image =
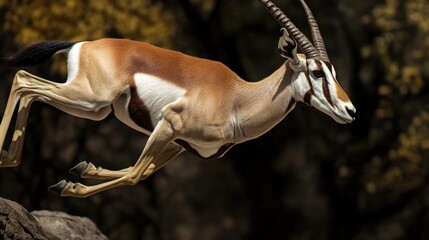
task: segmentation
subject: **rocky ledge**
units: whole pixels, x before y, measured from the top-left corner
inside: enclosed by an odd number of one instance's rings
[[[85,217],[72,216],[62,212],[45,211],[34,211],[30,213],[22,206],[15,202],[0,197],[0,239],[12,239],[16,240],[39,239],[45,239],[49,240],[54,239],[80,239],[103,240],[107,239],[90,219]]]

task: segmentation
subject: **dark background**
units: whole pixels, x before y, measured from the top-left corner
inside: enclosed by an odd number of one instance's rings
[[[91,218],[110,239],[286,239],[295,240],[318,239],[366,239],[370,240],[429,239],[429,187],[428,183],[429,129],[428,81],[429,77],[429,7],[426,0],[359,0],[307,0],[319,23],[332,62],[336,67],[338,79],[349,95],[357,109],[357,120],[349,125],[339,125],[328,117],[301,104],[288,117],[271,131],[258,139],[236,146],[220,160],[202,160],[186,152],[148,179],[135,186],[112,189],[86,199],[60,198],[47,191],[47,187],[63,179],[79,181],[67,171],[76,164],[85,160],[110,169],[118,169],[133,165],[143,148],[147,137],[122,125],[113,115],[100,122],[74,118],[42,103],[32,104],[22,162],[18,168],[0,168],[0,196],[19,202],[30,210],[57,210]],[[98,39],[106,36],[127,38],[149,42],[156,45],[223,62],[245,79],[255,81],[267,76],[284,62],[277,52],[279,26],[257,0],[232,0],[124,1],[120,0],[80,1],[75,0],[59,1],[16,1],[0,0],[0,56],[9,56],[25,45],[47,39],[72,41]],[[277,4],[308,37],[309,30],[299,0],[276,0]],[[65,81],[64,58],[57,58],[47,64],[25,70],[56,81]],[[0,109],[4,110],[14,73],[19,69],[0,69]],[[10,142],[10,132],[4,147]]]

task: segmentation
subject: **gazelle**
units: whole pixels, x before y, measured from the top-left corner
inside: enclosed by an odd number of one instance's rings
[[[125,185],[134,185],[162,167],[183,151],[187,150],[203,158],[219,158],[234,145],[260,136],[275,126],[294,108],[297,102],[303,102],[330,116],[339,123],[351,123],[355,116],[355,108],[337,81],[335,71],[329,60],[317,23],[304,0],[300,0],[306,13],[311,30],[314,45],[293,24],[281,10],[268,0],[259,0],[283,27],[278,45],[280,53],[287,60],[273,74],[258,82],[246,82],[222,63],[193,57],[177,52],[160,48],[144,43],[121,39],[104,39],[93,41],[71,42],[46,41],[28,47],[14,56],[0,60],[2,66],[29,66],[38,64],[61,52],[68,53],[68,76],[65,83],[57,83],[46,80],[21,70],[16,73],[0,127],[0,148],[1,150],[15,109],[19,102],[16,126],[8,152],[2,150],[0,158],[0,167],[19,166],[30,106],[33,101],[42,101],[72,115],[93,120],[102,120],[112,112],[122,123],[150,136],[135,166],[117,171],[96,167],[91,162],[81,162],[69,171],[85,178],[106,179],[103,183],[91,186],[63,181],[49,188],[62,196],[85,197],[112,188]],[[298,45],[305,54],[297,54]]]

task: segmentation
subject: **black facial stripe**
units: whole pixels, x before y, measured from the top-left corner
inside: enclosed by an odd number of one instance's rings
[[[306,61],[307,68],[306,75],[307,80],[310,86],[311,91],[313,88],[310,78],[309,68],[308,61]]]
[[[324,62],[328,68],[331,73],[331,75],[336,83],[338,84],[338,82],[336,78],[334,76],[333,71],[334,73],[334,68],[332,64],[328,62]]]
[[[331,97],[328,85],[328,81],[325,79],[327,78],[323,78],[322,86],[323,88],[323,93],[325,97],[332,107],[333,105],[334,107]]]
[[[320,60],[314,60],[317,66],[317,69],[323,71],[324,71],[323,66]]]
[[[310,78],[309,68],[308,61],[306,61],[307,68],[307,72],[306,70],[305,75],[309,84],[310,88],[310,89],[304,96],[303,100],[307,105],[311,106],[311,98],[313,94],[314,96],[314,92],[312,84]]]
[[[325,77],[322,78],[322,81],[323,93],[325,97],[331,106],[333,106],[333,102],[331,97],[328,84],[329,84],[326,78],[326,74]],[[317,68],[323,71],[324,71],[323,65],[321,61],[319,60],[315,60],[315,62],[317,66]],[[328,68],[330,69],[332,66],[329,64]],[[326,62],[323,63],[327,64]],[[331,74],[332,76],[332,71]]]
[[[314,96],[314,92],[313,89],[310,89],[304,96],[304,100],[303,98],[304,103],[305,103],[310,106],[311,106],[311,98],[313,94]]]
[[[327,67],[331,73],[332,76],[333,74],[333,68],[332,64],[331,64],[328,62],[324,62]]]

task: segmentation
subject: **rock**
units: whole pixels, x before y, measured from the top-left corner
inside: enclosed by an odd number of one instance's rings
[[[41,211],[36,211],[30,212],[37,220],[45,231],[51,233],[55,236],[61,239],[80,239],[103,240],[109,239],[104,235],[101,232],[93,222],[89,218],[85,217],[72,216],[63,212],[56,212],[43,210]]]
[[[0,198],[0,239],[12,239],[16,240],[33,239],[48,240],[55,239],[59,239],[50,233],[43,230],[41,226],[37,221],[27,210],[17,203],[6,199]]]
[[[84,217],[72,216],[62,212],[45,211],[34,211],[30,213],[23,207],[17,203],[0,197],[0,239],[7,239],[22,240],[33,239],[42,240],[71,239],[80,239],[103,240],[108,239],[89,218]]]

